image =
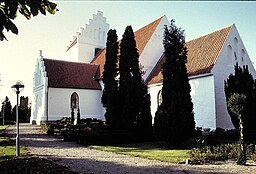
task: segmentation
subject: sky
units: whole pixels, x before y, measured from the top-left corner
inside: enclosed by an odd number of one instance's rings
[[[27,96],[31,99],[33,92],[33,77],[36,60],[39,56],[39,50],[43,50],[43,56],[47,58],[65,60],[65,56],[66,48],[79,28],[85,26],[97,11],[102,11],[107,20],[110,25],[110,29],[116,29],[120,40],[127,25],[132,25],[134,31],[135,31],[153,21],[164,15],[170,20],[174,18],[177,26],[185,30],[186,41],[193,39],[230,25],[235,24],[251,59],[255,67],[256,59],[256,2],[250,1],[236,1],[230,2],[226,1],[222,2],[204,1],[192,2],[184,1],[113,1],[69,1],[51,0],[56,3],[59,10],[55,15],[39,15],[28,20],[20,14],[14,21],[19,30],[19,34],[17,35],[4,31],[8,41],[0,42],[0,102],[7,95],[10,99],[14,106],[16,94],[11,90],[11,86],[18,80],[22,81],[25,87],[20,95]]]

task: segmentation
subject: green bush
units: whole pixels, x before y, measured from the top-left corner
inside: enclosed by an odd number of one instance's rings
[[[240,145],[237,143],[233,143],[231,144],[223,144],[215,146],[206,146],[192,149],[189,153],[191,163],[198,164],[211,163],[211,162],[227,160],[227,159],[238,158],[239,148],[240,150]],[[255,144],[250,144],[246,146],[246,155],[247,159],[249,159],[253,161],[256,161],[256,157]]]
[[[189,153],[191,162],[194,163],[199,164],[208,163],[216,161],[224,160],[237,157],[238,149],[238,144],[220,144],[222,145],[214,146],[207,146],[199,148],[195,148],[190,151]]]

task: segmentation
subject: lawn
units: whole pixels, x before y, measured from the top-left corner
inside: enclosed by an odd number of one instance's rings
[[[155,143],[141,143],[137,144],[120,145],[114,146],[90,146],[90,148],[100,150],[112,152],[120,154],[124,154],[139,157],[166,162],[175,163],[182,163],[186,161],[189,157],[189,156],[188,152],[191,150],[171,149],[164,148],[161,146],[160,148],[159,144]]]
[[[15,156],[16,154],[16,149],[15,140],[12,140],[7,137],[4,134],[4,130],[9,126],[0,126],[0,161],[4,159],[10,158]],[[26,154],[27,152],[26,148],[24,146],[20,146],[20,153],[22,154]]]

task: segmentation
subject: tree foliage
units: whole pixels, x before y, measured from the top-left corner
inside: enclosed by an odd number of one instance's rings
[[[230,98],[234,93],[241,94],[245,95],[247,97],[245,106],[244,107],[244,112],[246,112],[242,115],[243,119],[244,125],[245,140],[249,140],[250,138],[249,139],[250,134],[255,133],[256,133],[256,128],[254,124],[256,121],[256,107],[255,109],[256,101],[256,83],[249,71],[247,66],[239,67],[237,63],[235,66],[235,71],[234,75],[232,74],[229,75],[228,79],[224,82],[225,84],[224,88],[225,88],[226,101],[228,102]],[[239,119],[236,113],[229,107],[227,107],[229,113],[233,124],[235,128],[239,129]]]
[[[228,109],[234,114],[236,115],[239,120],[240,138],[240,148],[238,152],[238,157],[237,164],[241,165],[245,165],[246,163],[246,150],[244,140],[244,125],[243,118],[245,118],[244,111],[245,108],[247,104],[247,98],[245,95],[241,94],[234,93],[228,98],[227,105]]]
[[[11,115],[12,107],[11,103],[8,97],[6,96],[5,100],[2,102],[2,106],[1,111],[2,117],[4,113],[4,115],[5,120],[10,120],[11,119]]]
[[[105,116],[107,125],[111,130],[117,130],[120,125],[120,117],[119,119],[120,114],[118,104],[119,106],[118,96],[119,98],[118,91],[118,82],[117,78],[118,72],[117,64],[118,58],[118,46],[116,30],[109,30],[107,39],[106,48],[106,61],[104,65],[103,79],[104,87],[102,98],[101,98],[103,106],[107,109],[106,110]]]
[[[31,102],[29,105],[28,101],[28,97],[21,96],[20,99],[20,103],[18,107],[18,110],[19,122],[24,123],[28,122],[30,121],[31,113]],[[9,120],[16,121],[16,109],[17,105],[15,105],[12,110],[11,119]]]
[[[164,52],[166,59],[162,66],[163,81],[162,94],[162,102],[158,109],[156,113],[154,122],[156,135],[159,138],[163,138],[171,144],[177,144],[193,136],[195,125],[193,110],[193,105],[192,100],[190,94],[191,88],[189,84],[188,76],[186,67],[187,57],[187,49],[185,46],[185,38],[182,30],[176,26],[173,19],[169,27],[165,26],[164,33],[164,38],[163,43],[165,52]]]
[[[152,119],[150,109],[150,96],[148,92],[147,87],[142,77],[143,73],[139,64],[139,55],[136,47],[136,43],[134,33],[131,26],[127,26],[123,35],[120,45],[118,45],[116,31],[111,29],[108,33],[106,52],[106,61],[104,67],[103,78],[104,88],[102,98],[102,103],[106,110],[105,116],[108,127],[113,130],[117,130],[124,131],[128,133],[132,133],[136,132],[136,136],[138,135],[140,136],[151,135],[152,129]],[[118,57],[118,47],[120,50],[120,54]],[[119,65],[117,68],[117,63],[119,61]]]
[[[58,9],[56,7],[58,6],[54,3],[47,0],[0,0],[0,39],[2,42],[5,38],[7,40],[4,34],[4,30],[5,28],[7,32],[10,31],[15,34],[18,34],[18,30],[17,26],[13,23],[13,20],[17,17],[18,13],[19,13],[25,17],[25,18],[30,20],[31,16],[36,16],[40,13],[44,15],[46,15],[46,11],[47,12],[51,14],[55,14]]]
[[[133,30],[131,26],[127,26],[123,35],[120,46],[119,68],[120,72],[120,82],[119,87],[121,108],[122,118],[122,122],[125,130],[131,131],[136,129],[138,133],[150,133],[152,126],[152,117],[150,111],[150,97],[147,90],[147,86],[142,78],[143,73],[139,64],[139,56],[138,51],[136,47],[136,43],[134,34]]]

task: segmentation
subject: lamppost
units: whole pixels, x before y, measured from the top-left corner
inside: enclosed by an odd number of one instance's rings
[[[20,147],[19,143],[20,145],[19,140],[19,122],[18,117],[19,119],[18,114],[18,107],[19,93],[23,90],[24,86],[21,81],[17,81],[16,84],[11,87],[14,92],[16,92],[17,96],[16,114],[16,127],[17,131],[16,142],[16,156],[20,156]]]

